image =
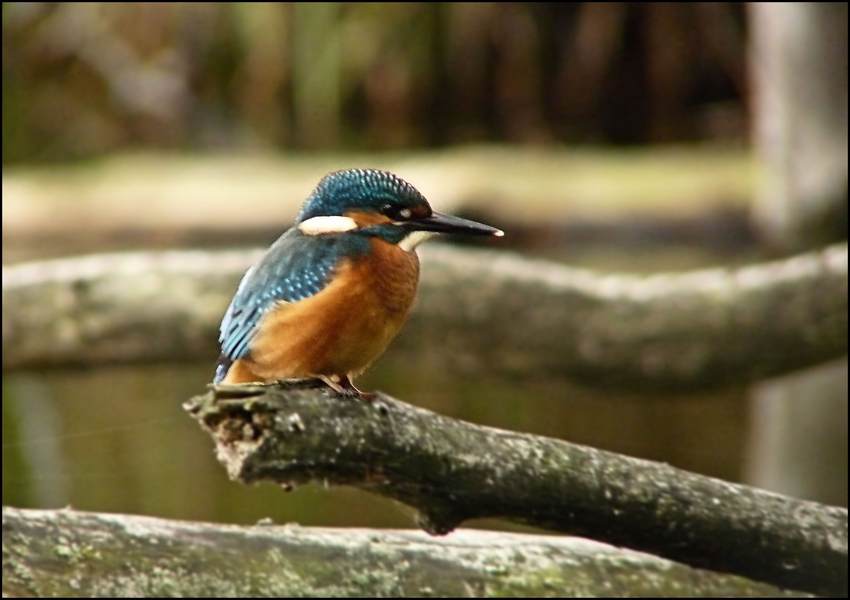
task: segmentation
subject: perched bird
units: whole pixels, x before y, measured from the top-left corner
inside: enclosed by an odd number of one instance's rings
[[[419,261],[414,249],[418,244],[439,233],[503,236],[502,231],[479,223],[433,211],[421,193],[394,174],[381,170],[353,169],[331,173],[324,177],[304,204],[292,227],[285,232],[244,276],[220,325],[221,356],[217,364],[214,383],[232,384],[318,377],[337,392],[364,397],[350,382],[382,354],[405,322],[415,297],[419,276]]]

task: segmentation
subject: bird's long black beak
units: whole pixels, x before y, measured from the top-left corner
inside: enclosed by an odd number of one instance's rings
[[[478,222],[442,213],[434,212],[428,217],[415,219],[401,223],[399,225],[412,231],[429,231],[433,232],[466,235],[474,235],[478,236],[491,235],[499,237],[503,236],[504,232],[500,230]]]

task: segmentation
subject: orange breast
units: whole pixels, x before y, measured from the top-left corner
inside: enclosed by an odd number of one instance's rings
[[[262,320],[257,337],[252,344],[250,358],[243,360],[252,373],[265,381],[326,375],[355,376],[382,354],[405,322],[415,297],[419,274],[419,262],[414,252],[407,252],[394,245],[375,238],[371,240],[372,252],[367,259],[342,264],[331,283],[316,295],[295,303],[281,303]]]

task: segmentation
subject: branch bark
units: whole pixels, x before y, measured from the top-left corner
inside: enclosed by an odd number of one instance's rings
[[[134,516],[86,513],[69,510],[52,511],[20,510],[3,507],[3,597],[325,597],[605,597],[808,597],[729,575],[696,570],[658,558],[581,539],[464,530],[437,541],[419,532],[265,526],[242,527],[174,521]]]
[[[371,403],[329,397],[325,390],[288,386],[219,386],[187,403],[187,409],[214,437],[218,456],[232,478],[247,483],[265,480],[289,486],[315,480],[358,487],[405,503],[418,510],[418,524],[431,534],[446,534],[471,517],[497,517],[648,552],[697,567],[733,573],[782,587],[826,594],[847,594],[847,510],[793,499],[685,472],[666,465],[620,456],[552,439],[475,426],[405,404],[381,394]]]
[[[734,269],[718,269],[644,277],[601,274],[503,253],[434,247],[424,249],[420,299],[410,321],[391,352],[407,352],[444,370],[479,376],[505,376],[513,378],[570,377],[595,386],[658,392],[700,390],[750,382],[804,368],[846,355],[848,341],[847,244],[841,244],[785,260]],[[211,360],[216,354],[217,325],[241,275],[260,254],[256,252],[168,252],[164,253],[104,255],[27,264],[3,268],[3,369],[15,369],[146,361]]]

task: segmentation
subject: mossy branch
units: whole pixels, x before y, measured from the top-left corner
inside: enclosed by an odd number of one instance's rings
[[[218,456],[232,478],[247,483],[272,480],[286,488],[312,480],[350,485],[400,501],[418,510],[418,525],[432,534],[446,534],[473,517],[497,517],[646,552],[702,568],[733,573],[781,587],[830,594],[847,592],[847,510],[798,500],[682,471],[663,464],[625,457],[548,438],[475,426],[405,404],[379,393],[371,403],[337,396],[325,389],[290,386],[219,386],[187,403],[187,409],[214,437]]]
[[[653,597],[809,597],[730,575],[694,569],[654,557],[581,539],[467,530],[437,540],[415,531],[314,528],[258,524],[252,527],[176,521],[137,516],[89,513],[70,510],[23,510],[3,508],[3,598],[40,597],[183,597],[187,598],[268,597]]]

